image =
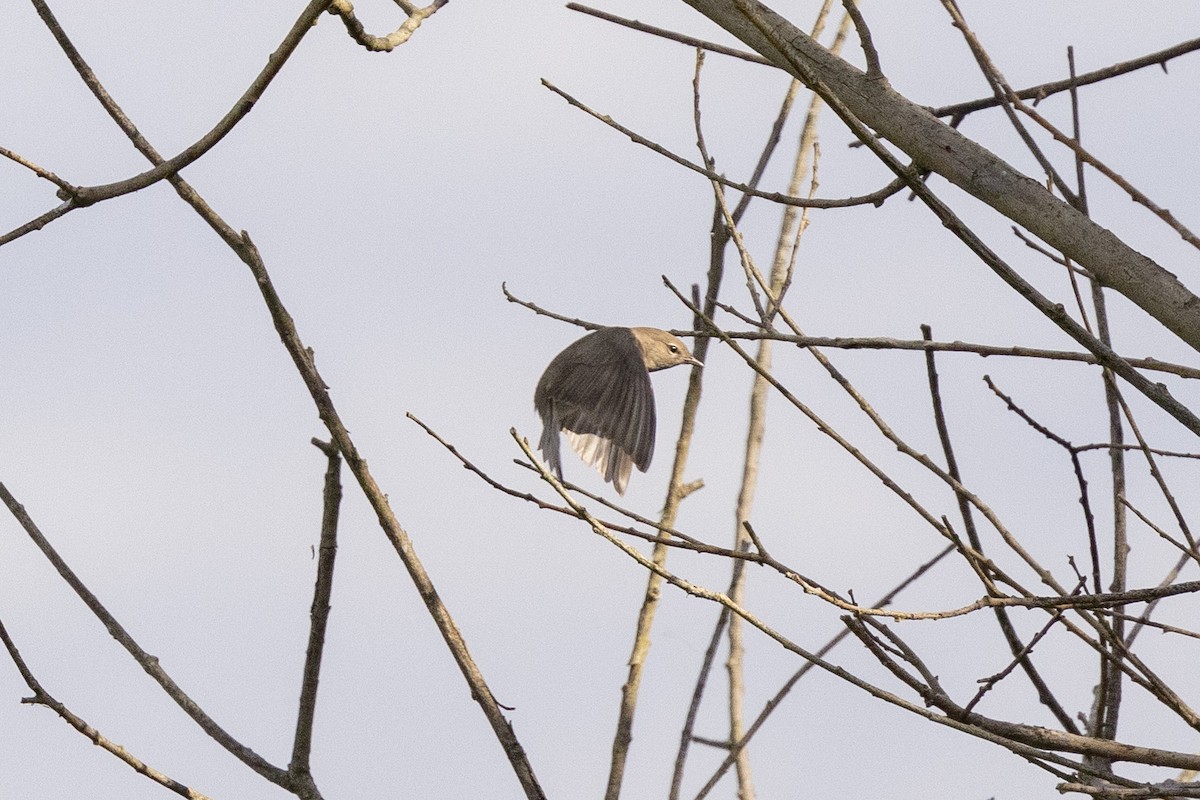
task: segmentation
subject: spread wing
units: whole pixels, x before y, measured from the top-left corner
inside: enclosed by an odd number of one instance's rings
[[[586,463],[594,467],[623,494],[633,465],[644,471],[650,466],[655,440],[656,420],[653,392],[640,347],[631,332],[624,328],[606,328],[592,333],[568,347],[553,360],[543,375],[535,393],[535,404],[545,425],[540,445],[549,465],[561,472],[557,438],[558,429],[564,430],[572,447]]]

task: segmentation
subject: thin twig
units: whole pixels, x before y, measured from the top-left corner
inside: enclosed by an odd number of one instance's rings
[[[842,0],[848,16],[852,20],[860,40],[860,45],[862,49],[867,66],[867,78],[883,78],[879,55],[876,49],[868,26],[855,0]]]
[[[59,574],[112,636],[132,657],[145,672],[160,685],[166,694],[216,742],[254,771],[271,782],[286,788],[290,785],[287,772],[273,765],[236,739],[207,714],[173,679],[161,665],[158,658],[145,651],[79,578],[53,547],[23,507],[2,483],[0,483],[0,500]]]
[[[110,740],[55,698],[42,686],[26,663],[4,626],[0,620],[0,639],[21,676],[34,694],[31,698],[25,698],[21,702],[46,706],[94,744],[117,758],[138,773],[143,775],[167,789],[189,800],[211,800],[208,796],[171,778],[132,755],[126,748]]]
[[[764,192],[743,183],[729,180],[722,175],[682,157],[653,141],[616,122],[611,116],[599,113],[543,78],[541,84],[565,100],[569,104],[616,130],[633,141],[667,158],[675,163],[729,188],[780,204],[800,207],[823,208],[840,208],[867,205],[878,206],[905,186],[902,180],[894,180],[884,187],[869,194],[845,198],[827,199],[806,199],[773,192]]]
[[[1034,648],[1050,631],[1061,619],[1065,611],[1060,610],[1050,617],[1040,630],[1016,653],[1008,665],[998,673],[979,681],[982,685],[975,695],[964,707],[968,712],[972,711],[987,694],[1006,677],[1013,672],[1018,665],[1032,664],[1031,655]],[[1076,732],[1073,722],[1067,729]]]
[[[769,66],[772,63],[758,54],[729,47],[622,17],[575,2],[566,3],[567,9],[583,13],[628,28],[681,43],[693,48],[697,48],[751,62]]]
[[[74,191],[75,187],[65,181],[52,172],[36,164],[24,157],[7,148],[0,147],[0,156],[8,159],[24,167],[32,172],[38,177],[50,182],[69,193]]]
[[[1014,92],[1017,98],[1024,100],[1033,100],[1035,105],[1046,98],[1070,89],[1100,82],[1151,66],[1161,66],[1164,70],[1168,61],[1200,49],[1200,37],[1123,62],[1118,62],[1106,67],[1082,74],[1073,79],[1069,78],[1036,85]],[[931,113],[939,117],[962,117],[972,112],[994,107],[1000,104],[1000,98],[990,97],[957,103],[932,109]]]

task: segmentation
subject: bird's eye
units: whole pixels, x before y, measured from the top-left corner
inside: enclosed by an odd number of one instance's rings
[[[676,345],[670,344],[669,348],[672,353],[678,353],[678,348]]]

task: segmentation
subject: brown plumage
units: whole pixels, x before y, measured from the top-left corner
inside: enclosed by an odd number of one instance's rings
[[[703,366],[677,337],[656,328],[609,327],[596,330],[567,347],[552,360],[539,380],[533,402],[544,424],[539,446],[547,465],[562,479],[559,431],[565,432],[573,449],[586,463],[594,467],[623,495],[634,464],[645,473],[651,462],[655,440],[656,416],[653,391],[648,373],[681,364]]]

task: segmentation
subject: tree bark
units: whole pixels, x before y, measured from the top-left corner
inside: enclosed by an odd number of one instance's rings
[[[985,148],[962,135],[921,106],[896,93],[883,76],[865,73],[830,52],[758,0],[683,0],[780,68],[818,91],[823,83],[859,120],[908,155],[917,167],[935,172],[1021,226],[1093,274],[1103,285],[1114,288],[1194,348],[1200,351],[1200,300],[1170,272],[1139,252]]]

